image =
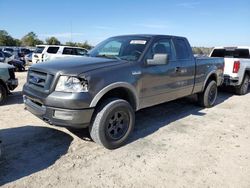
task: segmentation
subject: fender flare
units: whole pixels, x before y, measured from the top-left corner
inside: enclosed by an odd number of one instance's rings
[[[91,109],[92,108],[95,107],[100,100],[105,94],[113,89],[119,88],[123,88],[126,89],[132,93],[135,101],[136,107],[137,110],[139,106],[139,98],[137,93],[135,87],[130,84],[129,84],[125,82],[115,82],[117,83],[113,83],[105,87],[95,95],[95,96],[92,100],[90,104]]]
[[[214,74],[216,78],[216,84],[218,82],[218,78],[215,70],[211,72],[207,75],[205,80],[203,84],[202,90],[203,92],[205,88],[208,80],[210,77],[210,76]]]

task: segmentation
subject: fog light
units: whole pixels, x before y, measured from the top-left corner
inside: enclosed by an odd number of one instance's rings
[[[70,112],[61,111],[55,110],[54,114],[54,118],[64,120],[73,120],[73,114]]]

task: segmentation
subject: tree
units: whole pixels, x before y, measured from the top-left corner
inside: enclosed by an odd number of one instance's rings
[[[39,40],[37,36],[34,32],[30,32],[24,36],[21,40],[21,44],[24,46],[33,46],[41,44],[43,44],[43,41]]]
[[[14,39],[15,43],[15,46],[21,46],[21,40],[17,39]]]
[[[67,42],[64,44],[68,46],[81,47],[89,50],[89,49],[93,48],[92,47],[86,40],[84,43],[79,43]]]
[[[92,46],[87,42],[89,41],[86,41],[82,44],[80,44],[80,47],[87,49],[88,49],[88,50],[92,48]]]
[[[8,32],[4,30],[0,30],[0,46],[16,46],[16,39],[12,38],[8,33]]]
[[[46,43],[49,45],[59,45],[62,43],[55,37],[51,37],[46,39]]]
[[[201,47],[192,47],[193,52],[194,54],[203,55],[209,55],[211,53],[212,49],[213,48]]]

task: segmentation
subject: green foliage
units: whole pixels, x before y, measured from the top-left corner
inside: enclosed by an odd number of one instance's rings
[[[3,30],[0,30],[0,46],[17,46],[21,44],[18,42],[18,39],[15,39],[10,36],[7,31]]]
[[[46,39],[46,44],[51,45],[59,45],[62,43],[55,37],[51,37]]]
[[[34,32],[30,32],[24,36],[21,40],[22,47],[23,46],[35,46],[41,44],[43,44],[43,41],[39,40],[37,36]]]
[[[212,50],[212,48],[202,47],[192,47],[193,52],[194,54],[203,55],[209,55]]]
[[[90,49],[93,47],[88,43],[88,41],[83,42],[85,43],[79,43],[67,42],[64,44],[68,46],[81,47],[89,50]]]

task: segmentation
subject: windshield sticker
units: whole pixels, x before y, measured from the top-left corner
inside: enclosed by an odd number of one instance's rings
[[[141,44],[145,45],[147,41],[143,40],[132,40],[131,39],[130,44]]]

